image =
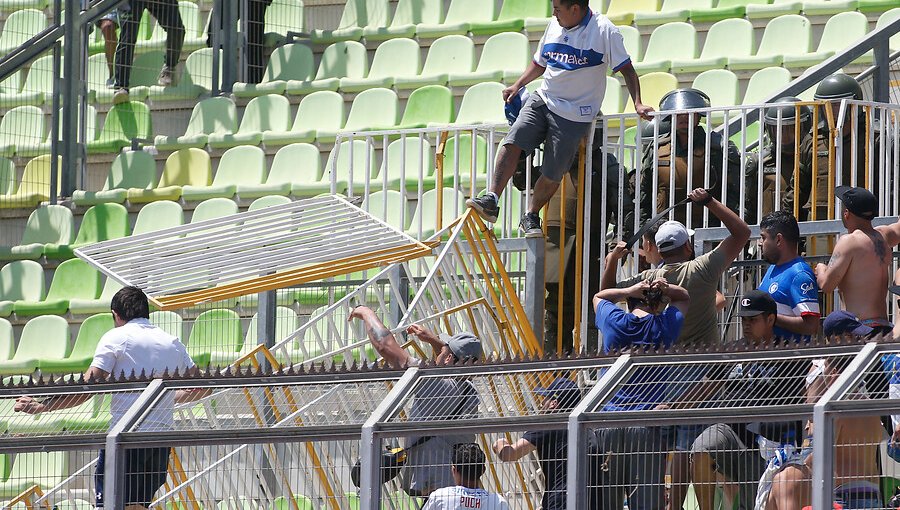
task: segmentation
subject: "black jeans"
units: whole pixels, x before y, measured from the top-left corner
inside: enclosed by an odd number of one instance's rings
[[[115,59],[115,86],[129,88],[131,71],[140,23],[145,9],[151,14],[164,29],[167,33],[165,63],[170,68],[174,69],[179,62],[185,35],[185,30],[179,10],[177,0],[130,0],[130,10],[121,9],[120,14],[120,30]]]

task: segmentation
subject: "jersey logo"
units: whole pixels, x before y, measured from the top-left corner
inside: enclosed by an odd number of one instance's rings
[[[773,282],[769,287],[768,292],[769,294],[773,294],[778,290],[778,286],[777,282]]]
[[[814,290],[814,284],[811,282],[807,282],[805,283],[801,283],[800,286],[801,293],[805,294],[809,293]]]
[[[580,115],[583,116],[591,116],[592,114],[592,107],[590,106],[581,106],[580,109]]]
[[[591,49],[577,49],[567,44],[555,43],[548,43],[543,45],[542,50],[542,56],[547,62],[548,66],[560,69],[569,70],[574,70],[602,65],[604,54],[596,52]]]

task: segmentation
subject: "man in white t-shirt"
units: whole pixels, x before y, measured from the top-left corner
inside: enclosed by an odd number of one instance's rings
[[[554,18],[548,25],[529,66],[515,83],[503,91],[503,100],[508,102],[518,95],[520,88],[543,75],[543,83],[537,91],[529,97],[513,124],[498,153],[493,179],[485,193],[480,197],[469,199],[466,203],[488,222],[497,222],[499,197],[514,172],[523,150],[527,155],[543,143],[543,157],[540,177],[535,185],[529,206],[519,225],[527,237],[543,237],[539,212],[555,193],[566,172],[570,170],[581,141],[588,133],[591,123],[600,113],[600,107],[605,94],[607,71],[609,67],[621,73],[634,103],[636,112],[648,120],[652,108],[642,103],[638,78],[624,45],[623,38],[617,27],[606,17],[590,10],[588,0],[552,0]]]
[[[101,381],[111,377],[135,376],[158,377],[167,371],[171,374],[195,375],[198,370],[180,340],[149,323],[149,304],[146,296],[139,288],[129,286],[119,290],[110,301],[115,328],[104,334],[99,342],[89,369],[85,372],[85,380]],[[169,453],[169,447],[125,450],[125,510],[137,510],[149,507],[154,493],[165,483]],[[168,430],[173,427],[172,411],[175,404],[193,401],[209,394],[209,390],[193,389],[169,393],[141,423],[141,431]],[[73,407],[88,401],[92,394],[83,393],[76,395],[55,395],[39,401],[27,396],[20,397],[14,406],[14,411],[35,414]],[[135,392],[114,392],[111,398],[111,427],[118,422],[140,395]],[[103,508],[105,450],[101,450],[96,467],[95,477],[96,507]]]
[[[465,510],[469,509],[490,510],[509,510],[508,502],[500,495],[488,492],[481,487],[480,479],[485,470],[485,455],[478,445],[474,443],[464,443],[454,446],[451,471],[456,485],[435,490],[428,498],[422,510]]]

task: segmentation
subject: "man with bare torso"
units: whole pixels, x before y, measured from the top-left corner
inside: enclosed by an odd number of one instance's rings
[[[815,271],[819,286],[823,293],[830,293],[837,287],[845,309],[857,317],[861,323],[872,328],[875,334],[891,334],[893,326],[887,317],[886,297],[892,248],[900,243],[900,223],[887,226],[873,227],[871,222],[877,214],[877,198],[869,191],[860,187],[838,186],[834,195],[843,202],[842,220],[849,233],[839,238],[828,264],[818,264]]]

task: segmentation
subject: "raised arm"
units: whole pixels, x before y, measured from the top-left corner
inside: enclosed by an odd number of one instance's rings
[[[348,320],[359,319],[363,321],[365,325],[367,335],[372,345],[391,367],[396,369],[405,368],[408,364],[410,357],[409,353],[400,346],[392,332],[384,326],[384,325],[374,312],[369,308],[365,306],[357,306],[352,310]]]
[[[533,61],[528,66],[525,71],[516,81],[516,82],[502,91],[503,99],[506,103],[524,86],[543,75],[545,68]]]
[[[698,188],[690,192],[689,197],[693,202],[707,207],[710,213],[720,220],[727,229],[730,235],[723,240],[719,248],[723,250],[728,259],[732,261],[736,259],[743,249],[750,237],[750,228],[738,215],[724,205],[702,188]]]
[[[821,292],[826,293],[833,292],[848,270],[852,257],[849,249],[850,237],[851,234],[840,238],[835,247],[827,265],[821,263],[817,264],[815,271],[818,284]]]
[[[627,88],[633,100],[636,113],[646,120],[651,120],[650,113],[654,111],[653,108],[642,103],[641,96],[640,84],[638,76],[631,62],[628,62],[620,67],[618,71],[623,77]]]
[[[876,227],[876,229],[881,233],[884,238],[886,243],[892,248],[900,244],[900,221],[893,224]]]
[[[690,297],[686,289],[677,285],[668,283],[666,279],[658,279],[653,283],[661,288],[663,292],[670,300],[670,305],[675,307],[684,315],[686,314],[690,304]]]
[[[536,448],[532,443],[525,439],[520,439],[513,444],[504,438],[496,440],[492,447],[495,454],[504,462],[516,461],[536,450]]]
[[[607,255],[605,261],[604,270],[601,279],[600,288],[603,289],[611,288],[616,286],[616,277],[618,265],[618,261],[625,256],[628,251],[625,241],[620,241]]]
[[[615,303],[623,301],[629,297],[642,298],[644,290],[649,288],[650,285],[648,281],[642,281],[629,287],[621,288],[611,287],[613,288],[603,289],[596,293],[593,299],[593,304],[595,311],[601,299]]]

